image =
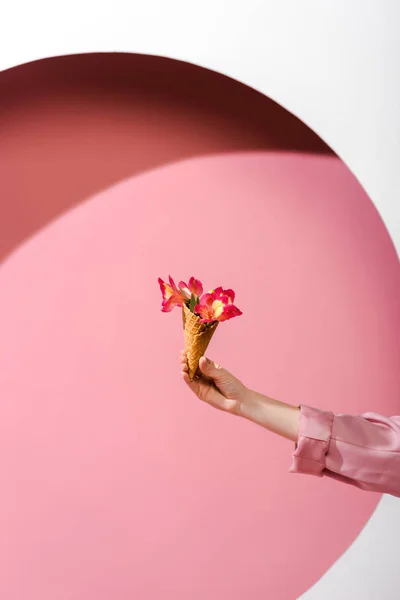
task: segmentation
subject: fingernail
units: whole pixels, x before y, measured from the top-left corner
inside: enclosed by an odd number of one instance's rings
[[[205,362],[207,366],[211,365],[211,361],[206,357],[203,358],[205,358]]]

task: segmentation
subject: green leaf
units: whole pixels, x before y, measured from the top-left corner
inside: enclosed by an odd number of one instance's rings
[[[190,300],[189,308],[192,313],[194,313],[194,309],[196,305],[196,299],[194,295],[192,293]]]

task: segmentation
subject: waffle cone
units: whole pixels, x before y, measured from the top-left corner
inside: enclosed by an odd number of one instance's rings
[[[211,325],[207,325],[201,322],[199,317],[194,314],[184,305],[182,311],[184,332],[185,346],[187,354],[190,380],[192,381],[198,369],[200,359],[205,353],[219,322],[216,322]]]

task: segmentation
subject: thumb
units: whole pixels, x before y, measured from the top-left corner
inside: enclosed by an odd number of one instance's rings
[[[233,413],[238,414],[239,406],[244,397],[245,387],[242,383],[227,370],[216,363],[202,356],[199,363],[199,367],[201,372],[205,377],[214,382],[214,385],[226,401],[221,403],[221,399],[219,398],[215,405],[222,409]]]
[[[214,362],[203,356],[200,360],[199,365],[201,372],[206,376],[212,379],[217,382],[224,380],[225,382],[229,378],[230,374],[218,364]]]

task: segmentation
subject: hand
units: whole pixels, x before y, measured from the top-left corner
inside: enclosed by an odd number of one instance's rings
[[[180,354],[181,372],[183,380],[199,399],[221,410],[237,415],[241,415],[241,408],[246,402],[250,392],[241,382],[225,369],[204,357],[200,358],[199,370],[201,374],[191,381],[188,372],[188,365],[186,352],[183,349]]]
[[[300,411],[299,407],[292,406],[272,399],[249,389],[225,369],[204,357],[200,358],[199,370],[200,374],[192,382],[189,378],[187,356],[184,350],[180,354],[181,372],[183,380],[199,399],[218,409],[240,416],[257,424],[279,435],[295,442],[297,442],[300,418]]]

